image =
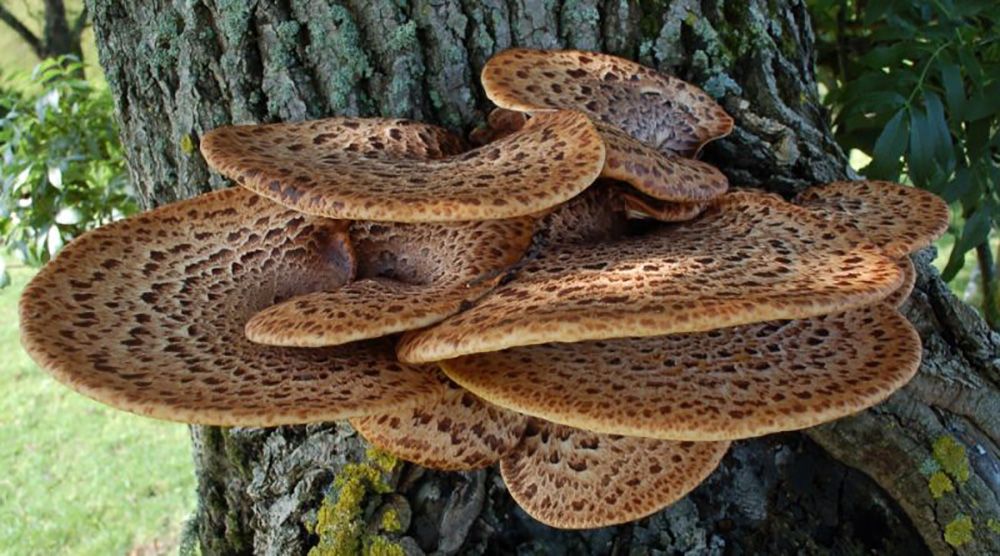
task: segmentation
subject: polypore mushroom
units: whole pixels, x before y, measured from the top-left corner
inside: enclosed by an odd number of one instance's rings
[[[443,378],[446,388],[439,399],[414,406],[381,414],[351,419],[351,423],[364,438],[375,446],[405,460],[436,469],[447,470],[473,470],[491,466],[517,445],[524,431],[527,421],[525,416],[484,402],[468,391]]]
[[[656,199],[675,202],[688,203],[710,200],[724,193],[728,187],[728,179],[715,167],[697,160],[661,152],[609,124],[598,122],[597,127],[606,146],[606,160],[601,176],[624,181],[639,191]]]
[[[521,217],[512,219],[450,223],[402,224],[394,223],[356,222],[351,225],[351,238],[358,260],[357,280],[335,289],[298,296],[263,310],[247,322],[246,334],[252,341],[272,345],[303,347],[321,347],[377,337],[431,325],[459,311],[463,304],[471,302],[493,287],[502,276],[501,271],[519,260],[531,242],[535,219]]]
[[[625,234],[628,228],[628,219],[625,205],[619,190],[614,184],[603,180],[599,180],[595,184],[573,199],[554,208],[542,217],[537,224],[531,247],[525,258],[531,260],[540,253],[556,246],[593,244],[621,237]]]
[[[581,112],[561,111],[533,117],[523,129],[486,146],[459,155],[430,159],[391,152],[382,135],[403,137],[401,124],[387,125],[384,120],[334,119],[320,132],[306,123],[221,128],[204,135],[201,150],[210,164],[245,187],[298,211],[332,218],[402,222],[443,222],[494,219],[527,215],[550,208],[578,194],[595,180],[604,164],[604,145],[592,123]]]
[[[507,109],[533,113],[554,109],[573,109],[582,111],[595,120],[615,127],[653,148],[689,157],[695,155],[705,143],[731,133],[733,119],[704,92],[693,85],[628,60],[601,53],[569,50],[559,51],[532,50],[516,48],[504,51],[492,57],[483,68],[481,78],[486,95],[497,105]]]
[[[431,370],[397,362],[389,342],[381,340],[319,350],[272,348],[251,343],[244,335],[244,324],[252,314],[289,296],[338,287],[350,279],[355,265],[344,223],[294,212],[243,189],[237,188],[202,195],[104,226],[73,241],[34,277],[20,299],[21,335],[25,349],[41,367],[72,388],[103,403],[138,414],[170,420],[219,425],[262,426],[339,419],[403,406],[438,397],[441,386]]]
[[[451,379],[493,404],[558,423],[597,432],[674,440],[708,441],[738,439],[809,427],[848,415],[878,403],[907,382],[917,370],[921,354],[920,339],[910,324],[892,306],[877,304],[852,311],[798,320],[769,322],[694,333],[573,343],[553,343],[466,356],[440,363]]]
[[[947,204],[940,198],[930,192],[885,181],[842,181],[809,188],[795,198],[795,202],[826,217],[845,224],[859,231],[864,238],[880,246],[890,256],[900,258],[928,245],[947,230],[949,212]]]
[[[426,330],[405,335],[397,350],[402,361],[428,362],[523,345],[692,332],[772,320],[810,317],[864,306],[882,300],[900,285],[903,276],[897,265],[874,245],[858,243],[850,230],[769,195],[738,191],[715,201],[697,220],[648,234],[595,245],[572,245],[543,252],[522,267],[514,280],[486,295],[477,305]]]
[[[532,419],[519,446],[500,459],[501,474],[514,500],[532,517],[553,527],[572,529],[603,527],[639,519],[665,507],[686,495],[704,480],[718,465],[729,446],[729,442],[678,442],[600,434]]]
[[[657,199],[687,203],[706,200],[717,197],[728,189],[728,179],[715,167],[700,161],[662,152],[646,144],[614,126],[603,122],[596,122],[596,126],[605,144],[606,150],[605,164],[601,173],[602,177],[624,181],[643,193]],[[474,142],[488,143],[522,128],[529,119],[526,113],[497,108],[490,113],[487,127],[476,130],[472,137]]]

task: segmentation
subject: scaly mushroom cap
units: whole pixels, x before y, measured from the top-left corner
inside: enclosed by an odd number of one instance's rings
[[[899,288],[887,297],[884,302],[889,305],[898,308],[904,304],[914,289],[916,281],[916,270],[912,261],[909,257],[904,257],[896,262],[903,273],[903,281]]]
[[[702,216],[691,222],[635,237],[594,245],[567,246],[540,253],[535,260],[523,266],[513,281],[486,295],[476,306],[429,329],[405,335],[396,352],[404,362],[428,362],[531,344],[694,332],[765,321],[809,317],[848,310],[882,300],[900,285],[902,278],[898,265],[873,245],[856,242],[855,232],[774,197],[738,191],[713,202]]]
[[[920,364],[921,348],[919,337],[905,318],[889,305],[878,304],[848,312],[799,320],[770,322],[688,334],[573,343],[553,343],[461,357],[439,363],[452,380],[493,404],[558,423],[597,432],[674,440],[708,441],[738,439],[809,427],[848,415],[882,401],[911,378]]]
[[[486,95],[501,108],[535,113],[548,109],[573,109],[583,111],[595,120],[613,125],[653,148],[686,156],[694,156],[705,143],[729,134],[733,126],[733,119],[702,90],[679,79],[659,73],[634,62],[606,54],[570,50],[556,51],[510,49],[493,56],[484,67],[481,76]]]
[[[597,123],[597,127],[606,146],[606,160],[601,176],[626,182],[641,192],[659,200],[687,203],[710,200],[724,193],[728,187],[728,180],[724,174],[713,166],[697,160],[659,151],[609,124]]]
[[[947,230],[949,215],[948,206],[942,199],[930,192],[885,181],[842,181],[809,188],[798,195],[795,202],[824,216],[847,224],[860,231],[863,238],[880,246],[891,256],[900,258],[928,245]]]
[[[272,348],[253,344],[244,337],[243,326],[252,313],[290,296],[338,287],[349,279],[355,266],[344,222],[312,217],[283,208],[244,189],[236,188],[202,195],[107,225],[73,241],[39,272],[24,291],[20,301],[21,333],[25,349],[41,367],[72,388],[107,405],[148,416],[171,420],[217,425],[266,426],[338,419],[414,404],[438,396],[441,386],[431,370],[397,362],[387,341],[360,343],[335,349],[307,350]]]
[[[635,520],[651,514],[680,499],[696,487],[715,470],[729,446],[729,442],[678,442],[600,434],[536,420],[531,420],[521,443],[500,461],[501,474],[514,500],[532,517],[550,526],[566,529],[577,529],[603,527]]]
[[[622,191],[621,195],[630,217],[639,218],[651,218],[663,222],[684,222],[694,219],[706,209],[708,203],[680,203],[658,200],[636,192]]]
[[[596,179],[604,163],[604,145],[592,123],[581,112],[561,111],[535,117],[521,130],[491,144],[459,155],[429,160],[399,148],[394,149],[383,138],[402,137],[402,126],[398,122],[387,127],[384,120],[332,119],[318,132],[307,123],[219,128],[207,134],[202,141],[202,150],[209,163],[247,188],[300,212],[341,219],[405,222],[440,222],[497,219],[526,215],[549,208],[578,194]]]
[[[527,424],[527,417],[487,403],[442,377],[447,386],[442,396],[435,401],[388,413],[352,419],[351,423],[366,440],[377,447],[405,460],[430,468],[452,471],[481,469],[492,465],[518,444]]]
[[[264,309],[247,322],[246,334],[251,341],[271,345],[314,347],[337,345],[431,325],[459,311],[463,304],[477,299],[496,284],[502,275],[501,271],[519,260],[531,242],[535,219],[521,217],[513,219],[451,223],[413,224],[358,222],[351,225],[351,239],[359,260],[358,280],[333,290],[306,294]]]

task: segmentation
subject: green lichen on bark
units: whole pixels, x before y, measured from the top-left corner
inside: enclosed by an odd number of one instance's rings
[[[393,487],[387,479],[399,461],[390,455],[370,449],[362,462],[346,464],[338,473],[327,496],[318,511],[315,525],[311,530],[320,540],[309,552],[309,556],[346,556],[364,553],[389,555],[396,553],[391,550],[392,543],[382,535],[366,535],[366,510],[377,495],[392,492]]]
[[[972,519],[964,514],[960,514],[945,526],[944,538],[947,543],[954,547],[960,547],[972,541],[974,529]]]
[[[946,473],[961,484],[967,481],[970,475],[969,462],[965,448],[951,436],[941,436],[933,443],[933,455],[934,459]]]

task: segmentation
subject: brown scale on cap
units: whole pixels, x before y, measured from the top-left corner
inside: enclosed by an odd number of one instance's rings
[[[609,124],[598,123],[597,127],[606,146],[606,157],[601,176],[627,182],[640,192],[660,200],[687,203],[710,200],[724,193],[728,187],[728,178],[715,167],[700,161],[658,151]]]
[[[248,342],[243,333],[244,322],[254,313],[287,297],[344,285],[354,272],[354,258],[348,242],[346,223],[308,216],[282,207],[239,187],[179,202],[102,227],[73,241],[36,275],[19,300],[23,346],[41,367],[70,387],[105,404],[143,415],[170,420],[219,425],[266,426],[339,419],[412,404],[438,396],[441,387],[432,370],[396,362],[390,341],[372,341],[335,349],[305,350],[265,347]]]
[[[512,497],[529,515],[550,526],[566,529],[577,529],[603,527],[640,519],[657,511],[682,498],[697,486],[715,470],[728,449],[730,442],[677,442],[594,433],[532,419],[520,444],[500,461],[500,471]]]
[[[447,386],[443,396],[436,401],[388,413],[352,419],[351,423],[368,442],[407,461],[435,469],[454,471],[480,469],[492,465],[517,445],[525,429],[527,417],[484,402],[474,395],[442,377]]]
[[[915,287],[916,279],[916,270],[912,261],[908,256],[898,260],[897,263],[902,272],[904,277],[901,286],[885,299],[885,303],[894,307],[901,307],[909,297]]]
[[[210,164],[245,187],[303,213],[343,219],[406,222],[445,222],[496,219],[527,215],[553,206],[578,194],[595,180],[604,164],[604,145],[592,123],[580,112],[560,111],[534,117],[523,129],[486,146],[459,155],[427,160],[425,150],[414,153],[392,149],[384,137],[405,139],[401,122],[387,124],[385,120],[331,119],[324,129],[313,129],[309,123],[227,127],[211,131],[202,139],[202,152]]]
[[[265,309],[247,322],[246,335],[252,341],[272,345],[311,347],[337,345],[431,325],[459,311],[462,306],[478,298],[494,287],[505,269],[519,260],[531,242],[535,219],[521,217],[512,219],[453,223],[404,224],[394,223],[356,222],[351,225],[351,238],[358,260],[357,280],[333,290],[306,294]]]
[[[598,432],[675,440],[708,441],[738,439],[810,427],[860,411],[879,402],[906,383],[916,373],[922,353],[919,337],[905,318],[889,305],[878,304],[853,311],[799,320],[770,322],[687,334],[572,343],[545,344],[467,356],[440,363],[451,379],[493,404],[566,425]]]
[[[733,119],[702,90],[679,79],[662,74],[634,62],[606,54],[571,50],[557,51],[510,49],[496,55],[489,60],[482,71],[481,78],[487,96],[500,107],[512,110],[532,112],[549,109],[573,109],[582,111],[593,119],[616,127],[655,149],[690,157],[695,155],[705,143],[729,134],[733,127]]]
[[[636,218],[651,218],[663,222],[684,222],[694,219],[707,208],[708,203],[677,203],[655,199],[637,192],[622,191],[621,195],[627,208],[629,217]]]
[[[856,308],[882,300],[901,284],[900,268],[876,246],[857,242],[851,230],[767,194],[739,192],[718,199],[695,221],[643,235],[600,244],[559,247],[543,252],[522,267],[514,280],[486,295],[476,306],[426,330],[405,335],[397,350],[402,361],[426,362],[532,344],[693,332],[779,319],[804,318]]]
[[[809,188],[798,195],[795,202],[826,217],[834,219],[858,230],[865,239],[878,244],[892,257],[903,257],[930,244],[948,229],[949,209],[944,201],[930,192],[885,181],[842,181]]]

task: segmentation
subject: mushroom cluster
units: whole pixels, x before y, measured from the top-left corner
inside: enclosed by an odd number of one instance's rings
[[[201,150],[210,165],[239,184],[116,222],[79,237],[42,269],[25,290],[20,305],[23,344],[35,360],[61,382],[101,402],[143,415],[176,421],[231,426],[268,426],[348,419],[369,442],[408,461],[444,470],[470,470],[498,464],[512,496],[531,516],[558,528],[589,528],[635,520],[678,500],[714,471],[732,440],[813,426],[875,405],[911,379],[920,362],[920,338],[897,309],[912,289],[914,270],[907,255],[940,235],[948,219],[947,206],[927,192],[884,182],[843,182],[811,188],[790,202],[768,192],[729,189],[724,174],[695,158],[703,145],[730,132],[734,121],[699,88],[625,60],[598,53],[513,49],[493,57],[481,73],[486,94],[498,107],[468,142],[439,127],[406,120],[345,118],[219,128],[202,137]]]

